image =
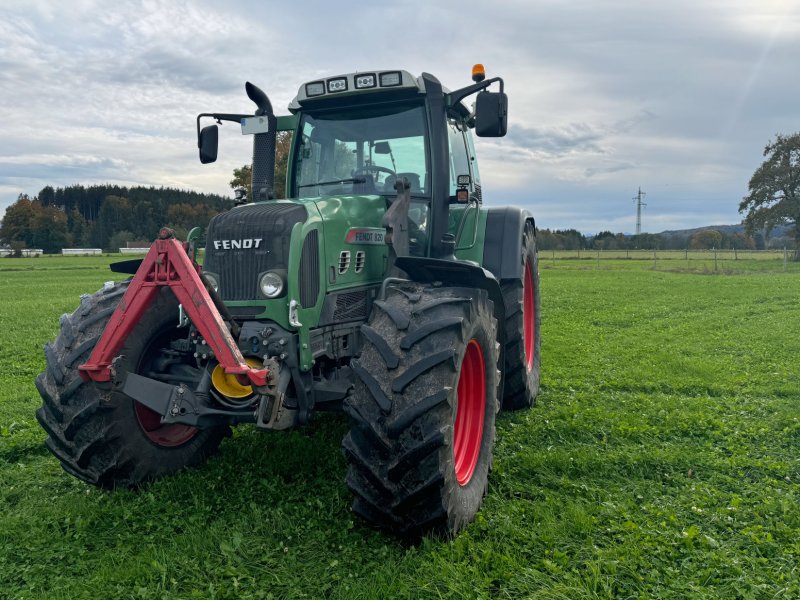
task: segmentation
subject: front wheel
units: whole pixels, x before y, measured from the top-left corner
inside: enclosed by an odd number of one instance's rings
[[[486,492],[495,434],[495,419],[498,409],[499,357],[492,303],[483,289],[427,287],[417,284],[403,284],[392,290],[385,301],[375,301],[376,310],[362,330],[365,342],[360,358],[351,363],[357,378],[353,394],[344,404],[351,419],[351,429],[342,443],[349,466],[346,482],[354,495],[353,510],[371,524],[413,538],[428,531],[453,534],[473,520]]]
[[[73,314],[61,316],[61,333],[55,341],[45,346],[46,370],[37,377],[36,386],[44,402],[36,414],[37,419],[48,434],[46,444],[67,472],[85,481],[104,488],[135,486],[201,462],[216,451],[222,439],[230,431],[227,426],[203,430],[180,424],[161,424],[159,415],[118,391],[105,391],[92,382],[84,382],[78,372],[78,366],[87,360],[127,287],[126,282],[107,286],[95,294],[82,297],[80,306]],[[171,291],[163,289],[120,349],[121,358],[115,365],[118,371],[129,371],[149,376],[154,373],[168,382],[170,376],[192,378],[196,370],[187,357],[170,349],[170,343],[186,330],[177,330],[178,303]]]

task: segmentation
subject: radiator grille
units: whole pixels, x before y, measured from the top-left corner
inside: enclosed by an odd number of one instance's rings
[[[296,223],[305,221],[307,217],[306,209],[301,205],[269,202],[258,204],[245,205],[220,214],[213,218],[208,228],[204,270],[219,274],[221,298],[227,301],[261,299],[257,279],[259,273],[270,270],[288,268],[291,229]]]
[[[320,287],[320,273],[318,231],[316,229],[309,232],[306,237],[303,245],[300,262],[300,303],[305,308],[309,308],[316,305]]]
[[[368,315],[369,305],[368,299],[369,293],[366,289],[357,291],[338,294],[333,317],[334,322],[354,320],[366,319]]]

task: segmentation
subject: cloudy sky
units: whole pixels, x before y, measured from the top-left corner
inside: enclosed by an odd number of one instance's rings
[[[254,108],[243,92],[246,79],[265,89],[281,114],[303,81],[356,70],[401,69],[432,72],[451,90],[469,83],[472,63],[484,62],[489,76],[503,76],[509,96],[509,134],[504,138],[476,142],[487,203],[529,206],[541,227],[633,232],[635,224],[634,196],[639,186],[647,193],[642,228],[647,232],[739,222],[738,205],[766,144],[777,133],[800,132],[800,0],[719,1],[673,0],[668,2],[552,0],[439,2],[435,0],[274,2],[267,0],[189,1],[3,0],[0,11],[0,213],[22,193],[34,195],[44,186],[102,183],[169,186],[228,194],[232,169],[249,161],[250,143],[234,126],[223,127],[219,162],[203,166],[196,157],[195,118],[198,112],[251,112]]]

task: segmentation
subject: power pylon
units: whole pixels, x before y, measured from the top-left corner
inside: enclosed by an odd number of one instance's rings
[[[646,194],[642,192],[639,186],[637,195],[633,199],[637,206],[636,232],[636,236],[641,234],[641,208],[647,205],[643,202],[643,198]]]

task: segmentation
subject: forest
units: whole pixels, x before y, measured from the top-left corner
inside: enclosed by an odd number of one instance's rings
[[[127,187],[112,185],[75,185],[62,188],[44,187],[34,198],[22,193],[16,202],[7,208],[0,227],[0,243],[9,245],[12,249],[41,248],[46,253],[58,253],[63,248],[100,248],[113,253],[131,241],[152,241],[162,226],[172,227],[181,238],[194,226],[204,227],[215,214],[232,206],[232,200],[223,196],[162,187]]]

